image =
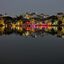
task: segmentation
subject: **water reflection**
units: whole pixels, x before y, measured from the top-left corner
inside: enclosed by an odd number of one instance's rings
[[[46,36],[43,34],[47,33],[52,35],[56,35],[58,37],[64,38],[64,26],[52,26],[49,28],[51,29],[47,28],[41,30],[37,29],[33,29],[33,31],[30,31],[23,29],[20,27],[19,26],[17,27],[13,30],[12,27],[8,27],[6,28],[5,26],[1,26],[3,27],[0,27],[0,35],[5,35],[3,34],[8,35],[14,33],[19,34],[21,36],[32,36],[33,37],[44,36],[42,35]]]
[[[58,13],[57,15],[53,15],[51,16],[42,14],[40,15],[33,13],[29,13],[31,14],[26,13],[25,15],[21,15],[13,18],[9,16],[0,16],[0,35],[4,35],[2,34],[8,35],[14,33],[19,34],[21,36],[25,36],[29,37],[27,36],[36,37],[40,37],[44,35],[45,36],[44,34],[46,33],[57,36],[58,37],[64,38],[64,14],[62,13]]]

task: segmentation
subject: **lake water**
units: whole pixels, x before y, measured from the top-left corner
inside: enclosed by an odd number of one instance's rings
[[[19,64],[23,63],[22,64],[30,63],[28,64],[42,64],[42,63],[46,64],[50,63],[48,64],[60,64],[64,63],[64,39],[58,38],[54,36],[48,35],[47,35],[43,37],[35,38],[31,38],[27,37],[29,38],[23,37],[19,35],[11,34],[13,35],[8,35],[4,36],[6,35],[0,36],[0,59],[1,63],[4,63],[15,64],[13,63],[17,64],[15,63]]]
[[[29,38],[28,36],[28,38],[20,36],[21,35],[14,34],[10,34],[12,35],[4,35],[0,36],[0,64],[4,64],[2,63],[7,64],[64,64],[64,39],[56,37],[57,36],[53,36],[49,34],[44,36],[44,37],[33,38]],[[46,14],[53,15],[51,14],[56,14],[58,12],[64,12],[64,0],[36,0],[38,1],[34,0],[4,0],[6,1],[2,0],[0,2],[0,12],[4,14],[5,12],[9,14],[8,15],[16,16],[14,15],[18,14],[17,15],[21,13],[23,13],[27,11],[31,11],[40,13],[41,12],[45,13]]]

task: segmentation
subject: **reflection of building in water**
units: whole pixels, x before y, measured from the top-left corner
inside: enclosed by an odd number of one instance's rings
[[[1,16],[0,18],[0,26],[4,26],[5,25],[4,20]]]
[[[5,26],[1,26],[3,27],[0,27],[0,35],[4,34],[4,32]]]
[[[53,26],[51,30],[44,31],[47,33],[51,34],[52,35],[56,35],[58,37],[64,38],[64,26]]]
[[[47,16],[49,15],[39,14],[41,15],[34,13],[26,13],[24,16],[22,15],[16,17],[4,16],[0,16],[0,32],[1,36],[3,34],[12,34],[13,32],[22,36],[28,36],[37,37],[44,36],[45,33],[50,33],[48,34],[54,35],[60,37],[62,37],[63,39],[64,35],[64,14],[62,13],[58,13],[57,15]]]
[[[58,37],[62,37],[63,39],[64,33],[64,27],[60,27],[62,26],[58,27],[57,35]]]

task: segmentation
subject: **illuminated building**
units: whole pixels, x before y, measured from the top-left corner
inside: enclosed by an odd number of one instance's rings
[[[14,33],[19,34],[22,36],[30,36],[35,37],[42,36],[45,34],[43,33],[48,33],[52,35],[55,35],[59,37],[64,37],[64,14],[62,13],[58,13],[57,15],[53,15],[51,16],[42,14],[38,15],[40,14],[30,13],[31,14],[27,13],[23,16],[24,15],[21,15],[16,17],[4,16],[0,16],[0,34],[10,34]]]

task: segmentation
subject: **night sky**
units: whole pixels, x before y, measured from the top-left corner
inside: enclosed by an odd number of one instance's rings
[[[4,35],[0,36],[0,64],[64,64],[64,39],[56,37],[57,36],[53,36],[49,34],[47,34],[43,37],[33,38],[30,37],[30,38],[23,37],[17,34],[12,34],[10,35]],[[11,16],[15,16],[25,12],[30,12],[28,11],[35,12],[49,14],[49,15],[56,14],[58,12],[64,12],[64,0],[0,0],[0,13],[4,14],[6,13]]]
[[[47,14],[45,13],[50,14],[51,14],[51,15],[61,11],[63,12],[64,10],[64,0],[0,0],[0,13],[4,13],[2,14],[7,13],[9,15],[13,16],[23,13],[31,11],[33,12],[37,12],[42,13],[40,12]]]

